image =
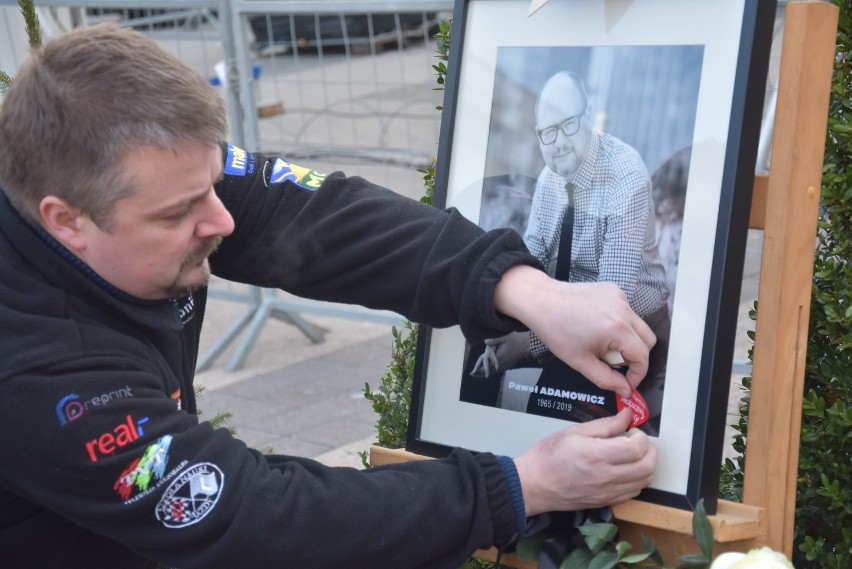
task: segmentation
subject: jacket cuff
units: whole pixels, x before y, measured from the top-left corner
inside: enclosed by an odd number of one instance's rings
[[[498,456],[497,459],[506,478],[506,483],[511,499],[512,508],[515,520],[516,528],[516,532],[519,536],[525,530],[527,522],[525,504],[523,497],[522,488],[516,466],[512,458],[505,456]]]
[[[524,504],[522,494],[520,494],[520,482],[513,461],[507,457],[496,457],[488,452],[475,455],[476,462],[480,465],[485,481],[486,492],[493,525],[494,539],[494,545],[501,549],[513,543],[523,530],[526,524]],[[517,489],[517,496],[513,495],[512,487]],[[520,508],[520,519],[517,510],[518,504]],[[509,460],[507,465],[503,459]]]
[[[527,330],[526,326],[517,320],[504,315],[495,309],[494,298],[496,288],[505,273],[514,266],[521,265],[529,265],[542,270],[542,265],[535,257],[528,253],[517,251],[504,251],[495,256],[486,266],[479,284],[477,298],[477,310],[480,315],[485,326],[490,329],[502,331],[506,333],[513,331]],[[471,339],[479,342],[478,338]]]

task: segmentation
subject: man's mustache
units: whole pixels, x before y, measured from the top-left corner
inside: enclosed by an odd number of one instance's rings
[[[209,238],[200,244],[196,250],[189,254],[184,262],[184,266],[189,266],[202,261],[210,256],[217,250],[223,239],[222,235]]]

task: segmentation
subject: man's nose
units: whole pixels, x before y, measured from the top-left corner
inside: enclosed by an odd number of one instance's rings
[[[207,209],[203,218],[196,226],[196,235],[201,238],[220,236],[224,237],[232,233],[234,229],[234,221],[232,216],[215,193],[211,191],[208,199],[205,205]]]

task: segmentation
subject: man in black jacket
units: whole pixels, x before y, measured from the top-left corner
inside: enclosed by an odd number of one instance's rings
[[[326,467],[298,457],[264,456],[197,418],[192,385],[210,271],[227,279],[286,290],[302,296],[393,310],[431,326],[459,325],[468,338],[479,339],[529,327],[554,351],[603,387],[625,393],[644,375],[653,336],[613,285],[560,283],[547,277],[515,232],[484,232],[452,210],[439,211],[342,173],[326,175],[221,143],[226,128],[222,101],[204,80],[144,36],[108,25],[66,33],[32,54],[20,70],[0,110],[0,403],[0,555],[4,567],[150,567],[158,562],[178,567],[253,567],[454,568],[477,548],[508,545],[523,531],[527,518],[546,511],[583,509],[632,499],[651,480],[657,453],[643,433],[628,429],[630,412],[557,432],[514,459],[457,450],[447,459],[362,470]],[[597,357],[614,348],[631,364],[626,377],[609,369]]]

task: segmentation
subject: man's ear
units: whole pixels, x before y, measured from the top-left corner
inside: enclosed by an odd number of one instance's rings
[[[42,226],[56,239],[66,247],[74,251],[85,249],[86,241],[84,227],[92,221],[78,208],[70,204],[61,198],[52,195],[48,195],[42,199],[39,205]]]

